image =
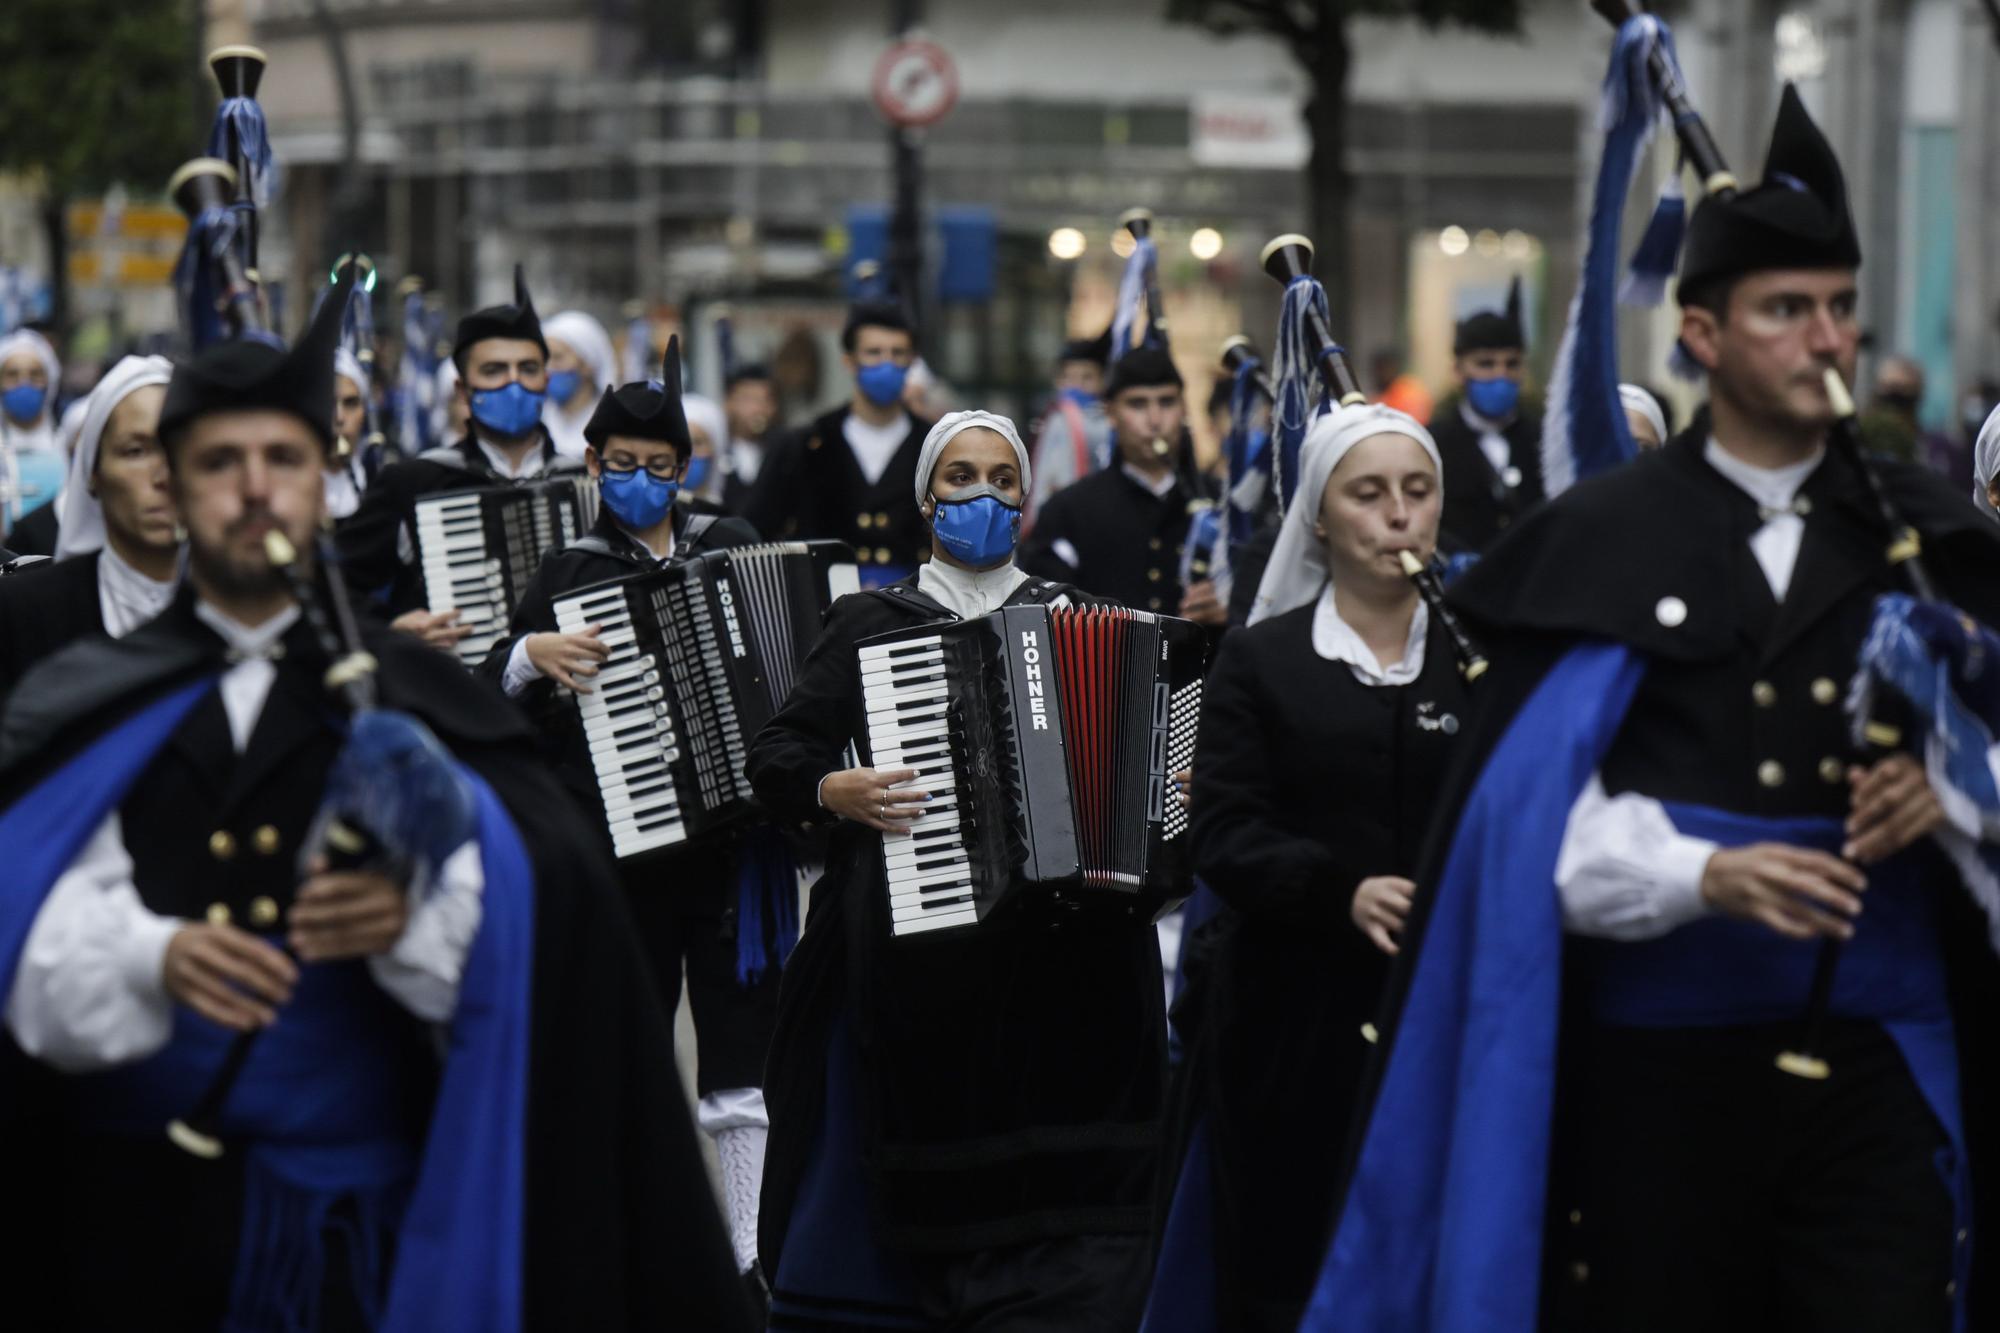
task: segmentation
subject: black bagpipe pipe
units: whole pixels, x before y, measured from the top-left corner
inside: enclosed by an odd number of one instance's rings
[[[1147,340],[1165,349],[1170,343],[1168,319],[1158,282],[1157,265],[1147,271],[1145,289],[1148,326]],[[1122,214],[1118,220],[1118,225],[1129,233],[1136,243],[1149,240],[1154,221],[1153,214],[1143,207],[1135,207]]]
[[[266,556],[284,578],[330,664],[322,680],[351,715],[374,708],[376,660],[362,645],[357,622],[347,598],[344,581],[331,562],[331,543],[322,536],[316,539],[319,580],[301,568],[296,547],[281,531],[273,530],[265,535]],[[189,1113],[168,1123],[168,1139],[191,1155],[213,1161],[225,1153],[220,1123],[224,1108],[263,1029],[252,1028],[237,1035],[208,1086]],[[323,821],[318,852],[331,872],[350,871],[369,866],[381,844],[369,831],[335,816]]]
[[[1886,563],[1905,574],[1912,592],[1921,600],[1936,600],[1936,588],[1922,559],[1919,533],[1899,511],[1861,441],[1851,392],[1837,370],[1825,370],[1825,387],[1836,417],[1830,432],[1832,445],[1856,468],[1889,537],[1885,552]],[[1649,58],[1649,72],[1668,109],[1684,156],[1701,178],[1705,196],[1727,200],[1739,190],[1738,182],[1662,49],[1656,44]],[[1819,949],[1797,1046],[1780,1052],[1775,1061],[1779,1069],[1800,1078],[1825,1079],[1831,1073],[1829,1063],[1818,1053],[1831,1002],[1833,982],[1841,954],[1841,942],[1828,938]],[[1876,718],[1864,721],[1865,759],[1876,760],[1902,742],[1901,729]],[[1591,0],[1591,7],[1616,27],[1643,15],[1645,9],[1635,0]]]
[[[264,329],[264,320],[254,275],[233,245],[215,245],[207,252],[208,270],[218,278],[219,289],[215,294],[215,311],[225,323],[228,337],[238,337]],[[206,211],[230,209],[236,197],[238,174],[228,162],[201,156],[184,163],[171,177],[166,191],[190,222],[190,245],[200,243],[192,229]]]
[[[1452,644],[1455,659],[1462,676],[1468,685],[1474,683],[1488,671],[1490,663],[1448,603],[1440,580],[1435,570],[1409,551],[1400,552],[1400,564],[1426,605],[1433,620],[1443,627]]]
[[[1235,334],[1224,340],[1218,357],[1223,367],[1233,378],[1241,373],[1244,366],[1252,361],[1260,363],[1251,376],[1251,382],[1267,401],[1275,401],[1276,391],[1267,371],[1263,368],[1254,343],[1247,335]]]
[[[235,174],[231,201],[245,206],[242,232],[242,261],[253,283],[258,281],[258,234],[253,186],[255,169],[251,146],[244,143],[233,124],[225,124],[228,162]],[[255,99],[269,59],[261,49],[246,45],[225,45],[210,53],[208,63],[223,98]]]
[[[1334,336],[1325,319],[1318,310],[1309,306],[1306,311],[1307,331],[1313,340],[1315,360],[1322,370],[1338,404],[1343,407],[1367,402],[1347,360],[1344,347]],[[1310,239],[1298,233],[1287,233],[1274,238],[1264,247],[1260,257],[1262,268],[1283,287],[1300,277],[1311,275],[1316,249]]]

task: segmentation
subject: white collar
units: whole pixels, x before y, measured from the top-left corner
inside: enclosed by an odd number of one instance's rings
[[[171,602],[179,582],[178,572],[166,581],[154,580],[122,559],[108,540],[100,547],[97,574],[100,610],[107,633],[114,638],[120,638],[158,615]]]
[[[504,477],[515,480],[540,476],[545,469],[546,464],[540,440],[524,457],[518,471],[502,451],[491,445],[475,433],[473,438],[493,469]]]
[[[1825,450],[1823,445],[1799,462],[1774,468],[1761,467],[1746,461],[1729,452],[1711,435],[1704,447],[1704,459],[1722,475],[1757,502],[1767,521],[1776,513],[1792,511],[1798,492],[1824,459]]]
[[[274,657],[273,647],[300,617],[301,608],[294,603],[257,626],[248,626],[236,620],[199,597],[194,606],[195,615],[223,638],[233,659],[240,660]]]
[[[1413,613],[1402,659],[1384,670],[1369,646],[1338,612],[1333,585],[1329,580],[1316,604],[1312,627],[1312,644],[1316,654],[1329,661],[1346,663],[1360,683],[1372,686],[1401,686],[1415,681],[1423,671],[1428,630],[1428,607],[1419,599]]]
[[[613,514],[612,521],[619,531],[624,535],[641,551],[656,562],[664,564],[671,559],[677,545],[670,523],[668,531],[667,551],[663,554],[656,554],[640,535],[621,522]]]
[[[962,569],[937,557],[919,565],[917,581],[918,590],[965,620],[988,614],[1002,605],[1028,578],[1027,574],[1011,561],[984,571]]]
[[[1149,492],[1156,498],[1165,498],[1179,482],[1176,474],[1170,470],[1156,477],[1150,476],[1128,463],[1120,461],[1120,468],[1124,475]]]

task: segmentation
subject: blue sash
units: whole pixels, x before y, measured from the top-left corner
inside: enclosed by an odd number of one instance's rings
[[[477,796],[484,885],[480,926],[469,950],[427,1135],[422,1145],[383,1136],[382,1094],[368,1080],[388,1081],[350,1046],[340,1046],[351,1072],[308,1068],[314,1052],[351,1039],[372,1045],[374,1029],[343,1030],[344,1023],[369,1021],[338,1012],[341,988],[363,979],[351,968],[307,968],[299,1006],[285,1011],[275,1031],[300,1030],[252,1059],[225,1128],[273,1135],[246,1141],[245,1247],[239,1254],[232,1324],[270,1329],[269,1310],[318,1289],[315,1264],[325,1207],[350,1198],[362,1229],[394,1238],[395,1262],[377,1327],[385,1333],[417,1333],[449,1327],[518,1333],[521,1323],[526,1107],[534,897],[532,870],[518,832],[491,789],[467,771]],[[0,889],[0,996],[11,989],[21,948],[48,892],[191,709],[215,684],[209,677],[173,691],[134,713],[41,781],[0,815],[0,860],[10,871]],[[175,1038],[160,1056],[102,1077],[89,1118],[107,1128],[151,1121],[151,1133],[192,1105],[227,1038],[187,1012],[176,1012]],[[256,1257],[285,1256],[279,1270],[260,1270]],[[355,1250],[364,1269],[376,1252],[364,1244]],[[363,1272],[363,1292],[380,1288]],[[252,1218],[270,1232],[249,1233]]]

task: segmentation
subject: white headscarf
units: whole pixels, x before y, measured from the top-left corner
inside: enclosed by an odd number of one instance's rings
[[[575,354],[599,392],[616,385],[616,361],[611,340],[600,322],[585,312],[570,310],[558,313],[542,321],[541,327],[545,339],[565,343]],[[597,399],[596,395],[586,395],[585,411],[594,409]]]
[[[1299,480],[1248,617],[1249,625],[1290,611],[1316,600],[1330,577],[1321,540],[1315,534],[1323,496],[1332,472],[1352,449],[1366,439],[1383,434],[1403,435],[1418,442],[1429,456],[1443,486],[1443,466],[1437,446],[1426,429],[1407,414],[1379,404],[1344,407],[1318,419],[1309,430],[1301,447],[1298,466]]]
[[[356,355],[348,347],[336,346],[334,353],[334,368],[336,375],[347,377],[360,391],[365,398],[370,391],[370,378]]]
[[[56,430],[55,406],[60,385],[60,363],[53,347],[42,335],[30,329],[20,328],[0,337],[0,363],[24,351],[31,353],[41,363],[47,378],[47,387],[40,416],[25,428],[0,416],[0,430],[12,446],[19,450],[57,450],[60,445]]]
[[[1628,412],[1635,412],[1647,420],[1652,427],[1656,438],[1663,446],[1668,440],[1668,432],[1664,414],[1659,403],[1648,390],[1635,384],[1621,383],[1618,388],[1621,405]]]
[[[699,427],[708,438],[714,449],[709,475],[698,493],[705,498],[714,499],[720,497],[723,479],[729,468],[729,434],[726,414],[720,405],[702,394],[686,393],[681,397],[684,414],[691,427]]]
[[[1988,416],[1981,428],[1974,447],[1974,498],[1978,505],[1988,513],[2000,518],[1988,496],[1988,486],[2000,470],[2000,407],[1996,407]]]
[[[1014,423],[1006,417],[981,410],[966,410],[948,414],[937,421],[925,438],[917,461],[915,481],[915,499],[920,508],[930,492],[931,476],[942,453],[951,440],[967,429],[982,428],[998,433],[1009,442],[1017,458],[1022,495],[1028,494],[1031,486],[1031,473],[1028,452]]]
[[[85,407],[70,460],[60,516],[56,559],[95,552],[104,546],[106,538],[102,507],[90,488],[90,480],[95,471],[102,437],[113,411],[130,394],[143,386],[168,384],[173,368],[170,360],[160,356],[127,356],[115,364],[84,399]]]

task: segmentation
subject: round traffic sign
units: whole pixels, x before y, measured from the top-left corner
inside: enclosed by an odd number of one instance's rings
[[[922,38],[904,38],[892,44],[877,61],[871,82],[872,98],[879,112],[892,123],[907,128],[926,127],[942,119],[954,106],[958,93],[958,73],[949,55],[938,44]]]

